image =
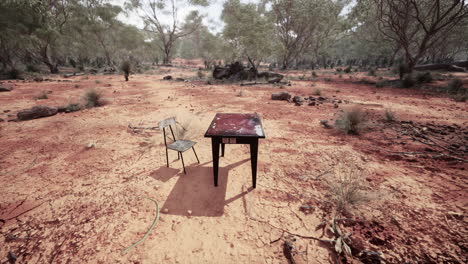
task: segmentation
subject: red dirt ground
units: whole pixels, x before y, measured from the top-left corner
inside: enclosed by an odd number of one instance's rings
[[[11,119],[19,110],[41,104],[53,106],[63,105],[80,100],[86,89],[96,87],[112,102],[106,106],[24,122],[0,122],[0,217],[5,223],[0,222],[0,260],[7,261],[9,252],[16,255],[21,263],[289,263],[283,252],[283,241],[289,239],[282,231],[329,240],[330,234],[317,227],[331,219],[335,213],[327,190],[336,168],[350,166],[361,168],[369,199],[341,217],[355,220],[342,222],[341,226],[350,236],[354,258],[339,257],[326,242],[296,236],[293,251],[296,263],[334,263],[337,259],[350,263],[466,263],[467,170],[467,162],[419,157],[389,156],[371,146],[394,151],[413,151],[422,147],[415,144],[399,145],[382,139],[386,132],[382,119],[385,108],[391,108],[399,119],[424,124],[431,122],[463,128],[453,133],[463,133],[468,126],[467,104],[421,91],[386,87],[382,88],[354,83],[346,75],[342,78],[319,71],[319,79],[312,81],[293,80],[291,86],[216,84],[209,85],[201,81],[184,82],[162,81],[162,76],[170,74],[175,77],[196,78],[196,68],[164,68],[149,74],[133,75],[128,83],[120,75],[93,75],[72,77],[70,82],[14,82],[15,90],[0,94],[0,119]],[[257,112],[262,118],[266,139],[260,141],[257,189],[252,190],[248,145],[226,145],[226,157],[220,159],[220,182],[218,187],[213,187],[211,144],[203,135],[215,114],[221,112]],[[153,130],[134,131],[127,126],[157,126],[158,121],[174,115],[180,120],[190,120],[201,164],[197,164],[192,152],[184,154],[188,173],[184,175],[174,152],[170,152],[170,169],[166,165],[162,132]],[[320,120],[335,120],[342,110],[359,105],[369,116],[368,129],[360,136],[344,135],[320,125]],[[326,98],[344,100],[337,108],[330,102],[315,106],[296,106],[292,103],[269,100],[272,93],[286,90],[296,95],[311,96],[318,87]],[[162,209],[159,222],[147,239],[126,254],[119,252],[144,236],[155,216],[155,205],[144,197],[156,199]],[[364,251],[380,252],[381,260],[361,257]],[[47,100],[34,100],[39,91],[51,91]],[[288,76],[301,76],[303,72],[288,72]],[[301,210],[301,205],[311,205],[311,210]],[[94,148],[86,149],[89,143],[97,143]],[[57,76],[49,76],[55,80],[65,80]],[[355,81],[363,75],[353,74]],[[325,82],[326,75],[334,80]]]

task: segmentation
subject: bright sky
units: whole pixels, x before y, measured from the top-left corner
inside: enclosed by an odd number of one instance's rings
[[[196,9],[203,15],[205,16],[203,23],[208,27],[211,32],[216,33],[221,32],[224,26],[224,22],[221,21],[220,17],[222,12],[223,4],[226,0],[210,0],[211,4],[207,7],[198,7],[196,8],[188,6],[187,5],[178,7],[179,11],[179,20],[183,21],[185,17],[191,10]],[[127,16],[122,14],[119,17],[120,20],[126,23],[134,25],[140,28],[143,28],[143,23],[140,17],[136,13],[132,13]],[[109,0],[109,2],[115,5],[119,5],[123,7],[126,0]],[[351,5],[344,9],[342,13],[348,13],[353,5],[355,4],[356,0],[351,0]],[[241,2],[258,2],[258,0],[241,0]]]
[[[196,8],[187,6],[182,6],[178,7],[179,11],[179,20],[183,21],[185,17],[191,10],[196,9],[203,15],[206,17],[203,22],[212,32],[217,33],[221,31],[224,25],[220,18],[224,1],[225,0],[211,0],[210,6],[206,7],[200,7]],[[126,23],[134,25],[140,28],[143,28],[143,23],[140,17],[134,13],[133,13],[126,16],[122,14],[119,17],[119,19]],[[123,6],[126,0],[109,0],[111,4]]]

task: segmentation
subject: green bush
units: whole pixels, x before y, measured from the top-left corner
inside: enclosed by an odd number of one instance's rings
[[[433,81],[433,78],[430,72],[426,72],[422,73],[417,73],[416,76],[416,82],[420,84],[427,83],[429,83]]]
[[[353,134],[357,135],[358,134],[363,130],[365,124],[365,119],[364,112],[360,111],[362,110],[358,108],[352,108],[354,109],[344,111],[335,122],[335,127],[340,131],[346,134]]]
[[[416,83],[415,79],[414,79],[413,75],[409,74],[406,74],[403,79],[401,84],[403,88],[409,88],[413,87]]]
[[[27,66],[26,64],[26,71],[29,72],[38,72],[40,71],[38,67],[36,65],[32,64],[28,64]]]

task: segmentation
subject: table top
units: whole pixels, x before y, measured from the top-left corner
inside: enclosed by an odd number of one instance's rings
[[[217,113],[205,134],[205,137],[250,137],[265,138],[265,136],[260,118],[257,113]]]

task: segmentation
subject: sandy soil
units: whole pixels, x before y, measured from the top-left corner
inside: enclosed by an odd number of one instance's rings
[[[468,118],[467,104],[417,90],[407,90],[387,87],[381,88],[353,83],[351,79],[330,74],[331,81],[324,80],[324,73],[318,71],[319,79],[312,81],[293,80],[291,86],[216,84],[209,85],[202,81],[180,82],[161,80],[163,75],[196,78],[196,66],[184,68],[163,68],[152,74],[133,75],[128,83],[119,75],[93,75],[72,77],[69,82],[58,82],[60,76],[50,76],[56,81],[34,82],[14,82],[15,90],[0,94],[0,118],[11,119],[19,110],[41,104],[56,106],[78,101],[87,89],[96,87],[112,102],[106,106],[24,122],[0,122],[0,216],[5,222],[0,222],[0,260],[5,262],[12,252],[20,263],[288,263],[284,250],[284,242],[294,244],[293,257],[297,263],[334,263],[338,260],[349,263],[467,263],[466,253],[467,163],[450,159],[392,156],[371,146],[393,151],[414,151],[424,147],[411,142],[405,145],[384,138],[387,128],[382,120],[385,108],[392,108],[398,120],[458,127],[451,135],[458,136],[466,146]],[[211,141],[202,136],[217,112],[257,112],[262,118],[266,139],[260,141],[257,189],[252,189],[248,145],[226,145],[226,157],[220,159],[220,185],[213,187]],[[350,245],[355,258],[338,256],[330,244],[316,239],[331,239],[332,233],[322,228],[334,215],[334,205],[329,194],[330,185],[342,167],[359,167],[368,200],[349,209],[339,224],[345,233],[352,232]],[[184,176],[175,152],[170,152],[170,168],[166,167],[164,144],[161,130],[132,130],[127,126],[157,126],[157,121],[175,115],[181,120],[190,120],[200,164],[190,151],[184,155],[188,173]],[[344,135],[322,127],[319,120],[335,120],[342,110],[356,105],[369,114],[368,129],[359,136]],[[269,100],[272,93],[283,91],[305,96],[312,95],[318,87],[325,98],[343,100],[336,109],[330,101],[316,106],[296,106],[290,102]],[[144,197],[156,198],[161,208],[160,221],[146,240],[124,255],[120,252],[145,235],[155,216],[155,204]],[[51,91],[48,100],[33,99],[41,91]],[[86,149],[89,143],[96,143],[94,148]],[[288,72],[291,77],[302,72]]]

